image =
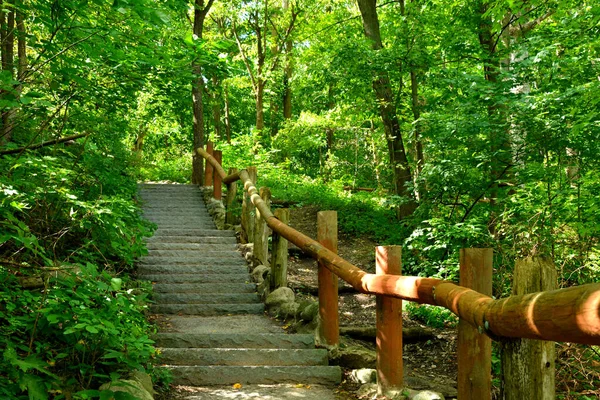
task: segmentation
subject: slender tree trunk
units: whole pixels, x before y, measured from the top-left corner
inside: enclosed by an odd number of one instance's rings
[[[212,101],[213,99],[212,108],[213,120],[215,136],[223,140],[223,134],[221,120],[221,106],[219,92],[220,83],[218,78],[214,75],[212,78],[213,88],[214,86],[213,96]]]
[[[333,151],[334,139],[334,129],[331,127],[326,127],[326,145],[325,164],[328,161]],[[328,87],[328,97],[327,106],[329,110],[332,110],[335,106],[333,94],[333,90],[334,86],[332,82],[329,82]],[[329,181],[329,176],[331,171],[327,168],[327,173],[325,176],[325,181]]]
[[[389,157],[394,173],[394,181],[395,191],[397,195],[407,198],[408,200],[398,207],[397,214],[400,219],[410,216],[417,206],[413,195],[409,188],[412,182],[411,172],[403,142],[402,134],[397,114],[389,76],[385,70],[375,70],[373,78],[373,89],[378,103],[379,111],[383,124],[388,145]],[[377,51],[383,48],[376,7],[376,0],[357,0],[362,18],[365,36],[371,40],[372,48]]]
[[[490,125],[489,132],[490,152],[491,156],[490,163],[490,177],[492,181],[490,188],[490,215],[488,225],[490,233],[495,236],[496,232],[497,204],[499,192],[499,181],[510,163],[510,145],[507,132],[504,126],[506,122],[506,111],[492,99],[487,107],[488,119]],[[492,29],[492,21],[484,14],[488,11],[489,4],[484,2],[480,5],[479,14],[480,19],[479,26],[479,41],[484,53],[484,76],[486,81],[493,86],[497,86],[500,70],[500,63],[497,56],[497,41],[494,33]]]
[[[256,110],[256,127],[257,131],[262,132],[265,126],[264,123],[264,95],[265,83],[262,78],[257,79],[256,96],[255,100]]]
[[[274,96],[270,96],[270,107],[269,105],[270,112],[270,130],[271,138],[278,134],[279,128],[278,120],[279,106],[278,99]]]
[[[225,110],[224,108],[225,116],[225,127],[226,137],[227,143],[231,143],[231,130],[230,109],[229,98],[228,93],[228,89],[226,85],[224,88],[224,92]]]
[[[143,152],[144,140],[148,130],[145,124],[140,124],[139,128],[138,129],[138,133],[135,144],[134,145],[134,153],[135,153],[134,157],[136,161],[141,161]]]
[[[18,65],[17,78],[20,82],[22,80],[26,72],[28,63],[27,59],[26,44],[26,31],[24,23],[24,17],[22,11],[18,10],[16,16],[17,23],[18,41]],[[22,84],[19,88],[19,94],[22,89]],[[19,4],[22,6],[22,3]]]
[[[13,6],[3,5],[3,7],[11,7],[11,8],[7,15],[6,22],[6,26],[3,37],[2,46],[2,67],[3,71],[7,72],[11,78],[14,77],[14,50],[15,12]],[[5,142],[12,141],[13,127],[12,121],[13,119],[14,109],[10,109],[2,112],[2,131],[1,136]]]
[[[292,94],[290,82],[293,74],[292,55],[293,43],[289,38],[285,43],[285,62],[283,78],[283,113],[284,119],[290,119],[292,115]],[[289,0],[282,0],[282,8],[285,13],[289,9]]]
[[[193,65],[194,80],[192,89],[193,109],[193,149],[204,146],[204,132],[203,99],[203,81],[201,75],[201,68],[199,64]],[[198,185],[202,184],[202,180],[204,175],[204,169],[201,157],[197,155],[194,150],[193,157],[192,183]]]
[[[414,138],[416,161],[416,174],[417,176],[421,173],[424,162],[423,148],[421,139],[420,124],[419,120],[420,118],[420,106],[418,98],[418,82],[417,75],[414,69],[415,68],[411,68],[410,77],[411,75],[411,88],[412,108],[414,120]]]
[[[204,82],[202,76],[202,69],[199,60],[194,60],[192,64],[192,68],[194,79],[192,86],[193,114],[193,141],[192,184],[202,184],[204,175],[204,171],[202,158],[196,154],[195,149],[204,146],[204,121],[203,98]],[[198,39],[202,39],[203,33],[203,27],[206,16],[215,0],[208,0],[206,4],[204,0],[195,0],[194,20],[193,25],[193,32]]]

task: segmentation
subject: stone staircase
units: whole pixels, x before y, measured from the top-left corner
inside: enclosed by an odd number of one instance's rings
[[[153,282],[155,303],[150,310],[168,322],[155,339],[161,350],[163,363],[170,367],[176,385],[201,386],[243,384],[269,384],[292,383],[332,385],[341,382],[340,367],[328,366],[327,350],[315,349],[313,335],[292,335],[285,333],[279,324],[264,315],[264,307],[255,291],[255,284],[251,283],[245,260],[236,250],[236,240],[232,231],[217,230],[203,202],[200,190],[193,185],[141,184],[138,190],[143,203],[144,217],[157,224],[158,228],[154,236],[148,239],[149,254],[141,259],[138,266],[138,277]]]

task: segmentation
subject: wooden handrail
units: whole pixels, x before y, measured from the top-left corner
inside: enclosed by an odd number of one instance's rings
[[[314,240],[283,223],[275,217],[259,195],[246,170],[242,170],[229,176],[217,161],[204,150],[199,148],[196,153],[205,158],[221,175],[224,183],[230,183],[240,179],[252,202],[260,212],[269,227],[293,243],[316,260],[322,262],[334,273],[362,293],[389,296],[415,302],[439,306],[446,308],[484,333],[495,339],[506,338],[523,338],[600,345],[600,283],[591,284],[494,300],[490,297],[448,281],[431,278],[390,275],[375,275],[364,271],[330,251]]]

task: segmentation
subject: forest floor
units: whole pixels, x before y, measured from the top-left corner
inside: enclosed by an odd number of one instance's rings
[[[417,383],[432,384],[432,391],[435,387],[448,388],[455,388],[457,377],[457,361],[456,356],[457,328],[437,329],[426,327],[434,330],[434,337],[428,340],[412,344],[405,343],[403,347],[403,361],[405,376],[414,378]],[[556,384],[557,398],[567,400],[600,399],[600,364],[594,360],[600,358],[599,349],[589,346],[565,343],[557,343],[556,352]],[[340,327],[374,327],[376,323],[375,314],[375,297],[344,289],[351,287],[340,279],[339,313],[340,317]],[[292,251],[296,247],[291,245],[288,273],[289,286],[295,290],[298,298],[310,298],[316,300],[317,280],[317,266],[314,260],[305,256],[299,251]],[[356,266],[370,273],[375,273],[375,248],[378,244],[366,237],[357,237],[340,233],[338,239],[338,254]],[[317,230],[316,226],[318,206],[305,206],[290,209],[290,226],[312,238],[317,238]],[[359,384],[353,383],[349,376],[350,370],[346,370],[344,381],[339,388],[339,399],[373,399],[372,396],[360,395]],[[425,327],[418,322],[410,319],[407,312],[403,312],[403,327]],[[500,388],[495,385],[492,389],[494,400],[499,397]],[[375,346],[374,342],[361,341],[361,344],[374,350]],[[426,387],[416,387],[413,389],[429,389]]]
[[[405,375],[422,382],[432,382],[434,386],[455,387],[457,375],[456,344],[456,328],[435,330],[435,338],[418,343],[404,345],[403,360]],[[340,320],[340,327],[374,327],[376,323],[375,312],[375,296],[362,294],[352,290],[344,290],[351,287],[345,282],[340,280],[339,312]],[[314,260],[305,256],[299,251],[291,250],[288,265],[288,285],[296,291],[298,298],[310,298],[316,300],[315,293],[318,286],[317,279],[317,266]],[[356,266],[368,272],[375,273],[375,248],[378,244],[367,238],[345,235],[341,233],[338,238],[338,254]],[[316,222],[319,209],[317,206],[306,206],[290,209],[290,226],[312,238],[316,238],[317,234]],[[358,390],[361,384],[353,383],[348,375],[350,371],[346,370],[344,381],[339,390],[341,395],[348,399],[365,399]],[[422,326],[410,319],[405,311],[403,318],[403,327]],[[374,342],[361,341],[361,344],[374,350],[375,346]]]

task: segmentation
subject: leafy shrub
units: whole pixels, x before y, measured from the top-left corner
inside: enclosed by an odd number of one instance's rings
[[[426,305],[421,305],[414,303],[407,303],[406,308],[411,319],[419,321],[430,327],[441,329],[448,327],[454,327],[458,322],[458,318],[450,311],[441,307]]]
[[[66,151],[57,156],[39,156],[27,155],[20,158],[5,158],[0,161],[0,167],[10,172],[0,178],[0,201],[1,209],[0,254],[38,265],[52,265],[55,261],[91,263],[121,269],[131,267],[135,258],[143,254],[145,249],[141,238],[150,234],[151,225],[139,218],[139,209],[132,200],[137,188],[133,179],[127,173],[126,165],[108,156],[89,156],[79,163],[74,155]]]
[[[57,278],[46,278],[43,290],[37,291],[23,290],[12,270],[0,269],[0,278],[5,283],[0,289],[0,351],[3,355],[0,361],[0,393],[3,398],[24,398],[26,390],[30,398],[46,399],[51,392],[57,399],[64,398],[82,388],[95,387],[132,370],[151,370],[150,362],[157,355],[148,336],[150,329],[143,313],[150,287],[135,287],[135,283],[115,277],[91,264],[62,274]]]
[[[134,200],[137,188],[127,157],[118,144],[108,144],[101,141],[42,150],[13,157],[0,157],[0,168],[7,173],[0,176],[0,278],[4,284],[0,289],[0,397],[9,399],[88,398],[101,383],[113,380],[132,370],[154,371],[151,362],[157,355],[148,336],[152,330],[143,316],[149,287],[139,287],[122,273],[132,269],[135,259],[146,252],[143,238],[151,233],[151,224],[140,219],[140,209]],[[25,290],[20,283],[24,279],[43,282],[42,290]]]

